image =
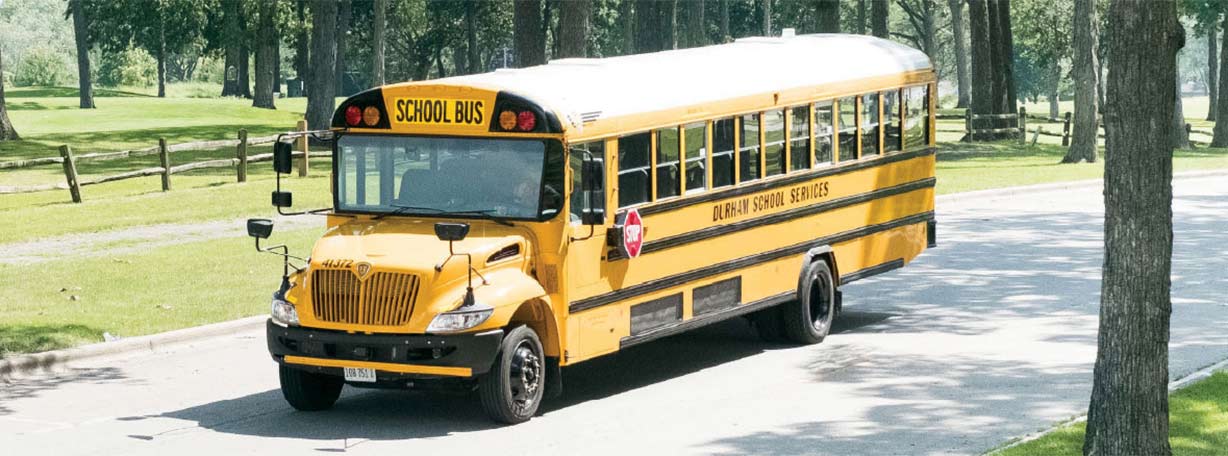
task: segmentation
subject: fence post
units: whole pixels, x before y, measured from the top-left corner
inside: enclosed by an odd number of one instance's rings
[[[1195,149],[1196,147],[1194,142],[1190,139],[1192,127],[1190,123],[1184,123],[1185,134],[1190,149]]]
[[[72,154],[71,149],[68,145],[61,145],[59,151],[62,158],[62,162],[68,188],[70,192],[71,198],[74,203],[81,203],[80,187],[78,179],[75,161]]]
[[[297,147],[302,152],[302,156],[298,164],[298,174],[300,177],[304,177],[308,175],[309,163],[309,158],[308,141],[306,135],[304,135],[299,137]],[[297,131],[302,132],[308,131],[306,120],[299,120],[297,124]]]
[[[970,108],[965,110],[965,129],[967,137],[969,142],[973,142],[975,138],[973,134],[972,121],[972,114]]]
[[[163,168],[161,181],[163,191],[169,191],[171,188],[171,180],[170,160],[169,153],[165,138],[159,138],[159,155],[161,167]]]
[[[1041,126],[1037,125],[1033,136],[1031,141],[1031,145],[1035,146],[1037,144],[1040,134],[1041,130]]]
[[[237,156],[238,160],[237,169],[237,182],[241,183],[246,182],[247,178],[248,164],[248,155],[247,151],[248,141],[248,132],[244,129],[240,129],[238,133],[239,143],[237,147]]]
[[[1021,143],[1026,143],[1027,123],[1027,119],[1026,108],[1020,105],[1018,112],[1018,122],[1019,134]]]
[[[1072,116],[1071,112],[1067,112],[1064,117],[1065,117],[1062,140],[1062,147],[1068,147],[1070,140],[1071,120]]]

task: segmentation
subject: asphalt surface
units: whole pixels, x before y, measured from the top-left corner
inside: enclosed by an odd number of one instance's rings
[[[320,413],[295,413],[280,397],[275,366],[267,355],[262,332],[251,331],[139,355],[80,362],[61,375],[23,378],[0,386],[0,452],[7,454],[308,454],[340,452],[374,454],[977,454],[1085,411],[1095,350],[1101,256],[1102,191],[1088,188],[939,203],[939,245],[905,268],[845,287],[846,312],[824,344],[797,348],[760,343],[741,319],[645,345],[565,370],[566,393],[527,424],[499,428],[484,418],[476,397],[348,388],[334,410]],[[1228,357],[1228,228],[1228,178],[1184,179],[1176,182],[1171,375],[1175,379]]]

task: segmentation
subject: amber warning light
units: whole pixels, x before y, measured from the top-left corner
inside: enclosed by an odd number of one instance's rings
[[[499,115],[498,120],[500,128],[505,131],[531,131],[536,127],[537,117],[533,112],[527,110],[519,112],[508,110],[503,110]]]

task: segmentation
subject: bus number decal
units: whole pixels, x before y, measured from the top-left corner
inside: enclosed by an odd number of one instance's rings
[[[802,205],[811,201],[827,197],[829,193],[829,185],[827,181],[822,181],[798,185],[788,189],[773,190],[769,192],[757,194],[715,204],[712,209],[712,222],[743,217],[788,206]]]
[[[484,121],[484,102],[480,100],[410,98],[399,98],[394,101],[395,113],[393,119],[395,123],[408,124],[476,125],[481,125]]]

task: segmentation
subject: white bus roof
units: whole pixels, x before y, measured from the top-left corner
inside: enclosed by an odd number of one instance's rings
[[[774,93],[784,90],[827,85],[872,78],[933,70],[932,62],[922,51],[887,40],[865,35],[835,34],[814,34],[783,37],[755,37],[739,39],[732,43],[694,48],[606,58],[574,58],[554,60],[545,65],[440,79],[420,83],[474,86],[507,91],[534,101],[559,115],[561,121],[571,127],[599,119],[662,111],[741,97]]]

